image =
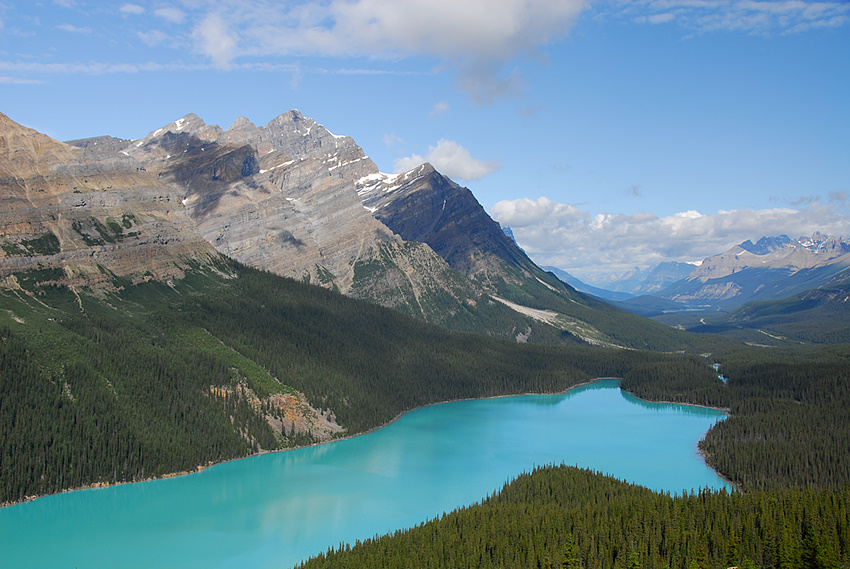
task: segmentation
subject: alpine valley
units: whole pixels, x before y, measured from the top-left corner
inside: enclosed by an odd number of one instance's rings
[[[564,388],[597,375],[619,375],[638,353],[619,351],[620,358],[593,352],[578,366],[571,354],[541,344],[621,346],[669,350],[693,347],[688,335],[584,296],[535,266],[487,215],[471,194],[427,165],[397,176],[382,175],[351,138],[338,136],[292,110],[260,128],[241,118],[225,131],[189,114],[135,141],[105,137],[61,143],[0,115],[0,323],[4,348],[2,488],[1,502],[93,483],[125,481],[183,471],[214,461],[357,433],[388,422],[407,409],[446,399]],[[479,333],[458,336],[447,329]]]
[[[721,254],[707,258],[696,267],[682,263],[664,263],[643,272],[638,269],[607,283],[614,291],[591,287],[557,269],[550,268],[558,277],[591,295],[606,299],[613,304],[663,323],[702,333],[721,333],[770,346],[803,342],[830,343],[850,341],[850,323],[847,312],[848,290],[850,283],[850,242],[847,238],[816,233],[808,237],[792,239],[785,235],[761,238],[755,243],[748,240]]]
[[[0,115],[0,505],[75,488],[136,481],[196,470],[217,462],[355,435],[385,425],[406,411],[437,402],[525,393],[554,393],[602,377],[621,378],[621,388],[645,399],[716,407],[729,412],[699,443],[707,462],[743,492],[670,497],[577,469],[547,467],[521,477],[482,504],[396,535],[333,551],[310,562],[317,566],[409,566],[411,546],[434,566],[551,566],[560,558],[564,567],[845,567],[850,565],[850,391],[850,347],[828,337],[767,350],[722,334],[696,334],[634,314],[576,290],[534,264],[470,193],[426,164],[397,175],[382,174],[352,138],[334,134],[297,111],[288,111],[260,128],[240,117],[226,131],[190,114],[132,141],[105,136],[62,143]],[[773,255],[799,245],[760,242],[735,253],[737,262]],[[693,286],[723,279],[729,256],[708,264]],[[765,308],[739,318],[775,318],[781,311]],[[840,259],[845,243],[826,239],[822,243]],[[771,287],[792,294],[787,281]],[[740,298],[756,300],[756,289]]]

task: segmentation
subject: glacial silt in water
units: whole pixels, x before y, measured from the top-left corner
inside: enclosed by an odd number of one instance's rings
[[[558,395],[532,395],[441,404],[413,411],[389,426],[366,435],[329,444],[229,462],[183,477],[66,493],[0,509],[0,545],[4,567],[169,568],[287,568],[327,548],[414,525],[460,506],[477,502],[515,476],[538,465],[561,463],[586,467],[656,489],[674,493],[704,487],[729,488],[697,453],[697,441],[724,414],[710,409],[644,402],[617,389],[617,382],[605,380]]]

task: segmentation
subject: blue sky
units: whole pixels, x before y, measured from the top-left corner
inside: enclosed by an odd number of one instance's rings
[[[652,265],[664,260],[698,261],[744,240],[785,233],[795,238],[816,231],[850,236],[850,5],[846,1],[664,0],[305,0],[285,3],[266,0],[194,0],[111,2],[87,0],[0,1],[0,111],[16,121],[61,140],[108,134],[132,140],[190,112],[226,129],[240,115],[259,125],[294,107],[335,133],[351,135],[384,172],[399,171],[425,160],[470,189],[496,220],[512,227],[520,245],[540,264],[557,266],[592,281],[592,274]]]

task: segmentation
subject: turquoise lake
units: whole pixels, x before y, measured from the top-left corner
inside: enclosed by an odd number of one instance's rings
[[[162,480],[66,493],[0,509],[0,563],[3,567],[68,569],[129,568],[286,568],[341,542],[350,542],[412,526],[460,506],[472,504],[501,488],[506,481],[539,465],[564,463],[589,468],[672,494],[703,487],[730,488],[697,454],[697,442],[724,414],[708,409],[670,404],[647,403],[619,390],[617,381],[605,380],[558,395],[531,395],[440,404],[410,412],[391,425],[371,433],[343,441],[220,464],[194,474]]]

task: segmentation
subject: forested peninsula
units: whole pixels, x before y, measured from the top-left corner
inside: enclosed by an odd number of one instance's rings
[[[766,351],[748,347],[704,357],[719,363],[727,382],[715,381],[701,373],[698,359],[636,363],[624,375],[621,387],[643,398],[728,408],[730,417],[714,426],[699,445],[709,463],[730,479],[740,491],[705,491],[673,497],[576,467],[549,465],[520,476],[481,503],[452,512],[408,530],[334,549],[302,564],[303,568],[411,567],[652,568],[840,568],[850,566],[850,395],[847,360],[850,354],[847,346],[825,346]]]

